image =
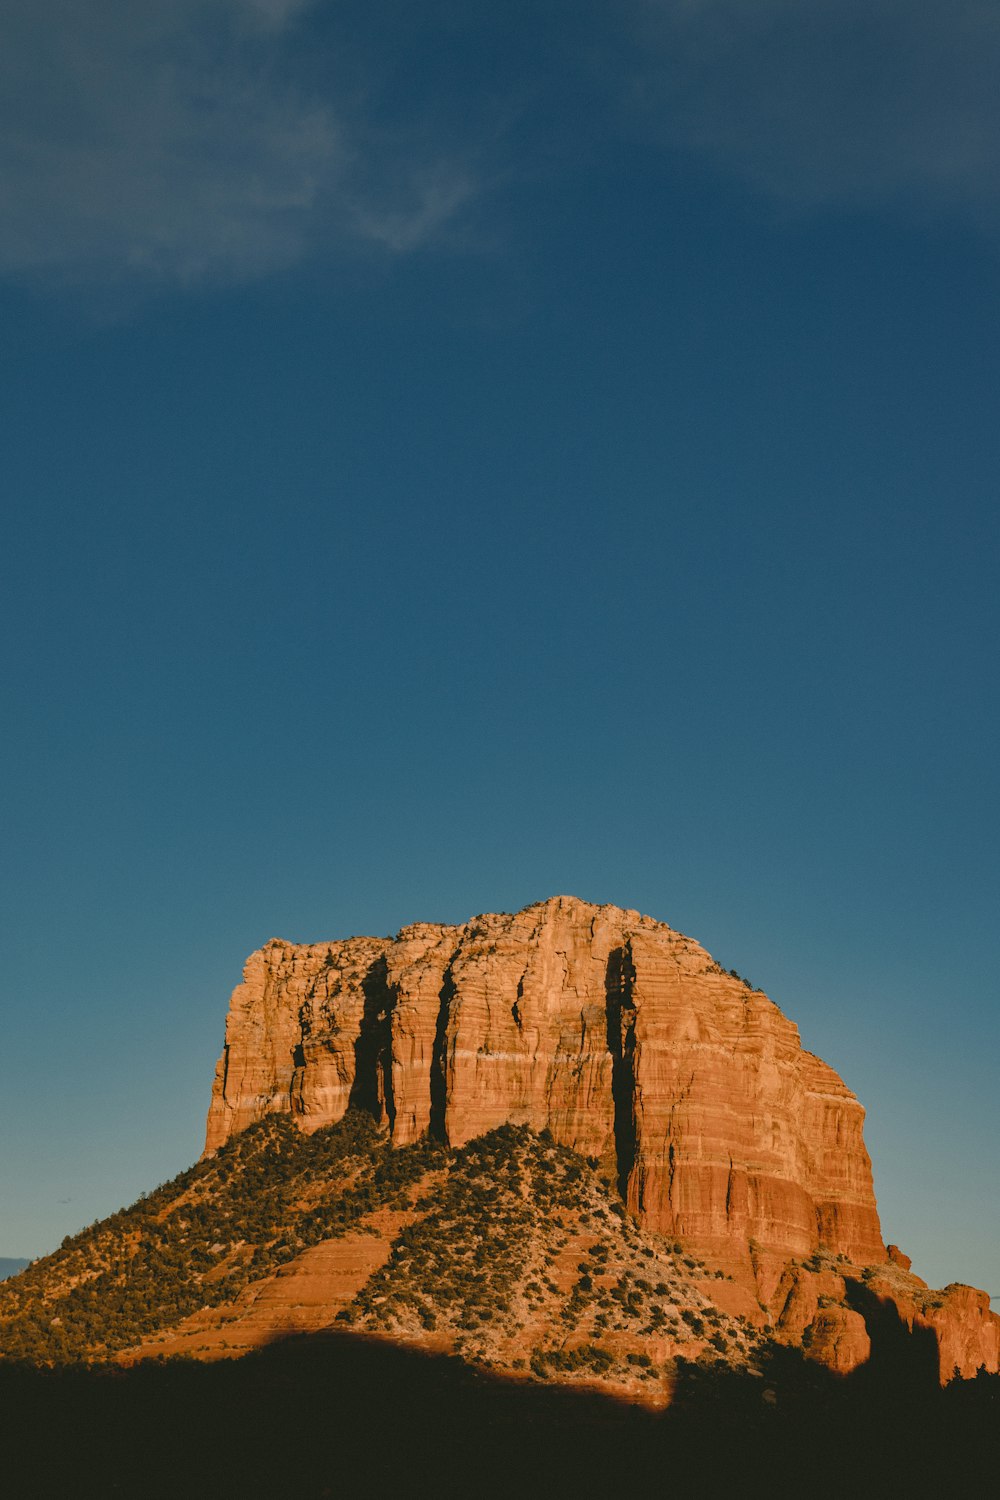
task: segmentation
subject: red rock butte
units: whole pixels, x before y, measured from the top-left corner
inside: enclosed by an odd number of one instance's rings
[[[801,1046],[798,1030],[764,994],[722,970],[696,942],[638,912],[556,896],[514,914],[485,914],[459,926],[414,924],[392,938],[359,937],[304,946],[273,939],[250,957],[232,999],[208,1117],[206,1154],[267,1112],[288,1112],[304,1132],[335,1122],[352,1105],[370,1109],[402,1146],[429,1130],[455,1147],[505,1121],[528,1124],[613,1170],[626,1203],[644,1227],[683,1240],[771,1297],[787,1261],[824,1250],[860,1265],[887,1262],[863,1137],[864,1108],[835,1072]]]

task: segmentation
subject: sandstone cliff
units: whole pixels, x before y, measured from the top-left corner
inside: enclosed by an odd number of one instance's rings
[[[831,1068],[801,1047],[797,1029],[764,994],[724,970],[694,941],[638,912],[558,896],[513,914],[484,914],[460,926],[412,925],[393,938],[359,938],[306,946],[273,940],[250,958],[232,1000],[208,1118],[206,1156],[264,1114],[285,1113],[307,1134],[338,1120],[352,1104],[370,1112],[402,1147],[428,1134],[456,1148],[505,1122],[530,1126],[600,1164],[643,1229],[683,1242],[728,1278],[711,1291],[735,1315],[772,1324],[776,1338],[845,1373],[872,1357],[872,1334],[926,1342],[926,1357],[944,1379],[1000,1366],[1000,1324],[985,1293],[958,1284],[936,1294],[910,1272],[908,1258],[882,1241],[860,1103]]]
[[[274,940],[250,958],[232,1000],[209,1112],[206,1153],[267,1112],[288,1112],[305,1132],[340,1119],[351,1102],[370,1108],[402,1145],[427,1131],[456,1146],[506,1121],[549,1130],[557,1141],[611,1166],[629,1207],[644,1227],[683,1239],[754,1282],[764,1301],[771,1300],[788,1260],[823,1250],[861,1265],[885,1261],[859,1102],[831,1068],[801,1048],[797,1029],[765,995],[723,971],[695,941],[635,912],[559,896],[514,914],[486,914],[457,927],[420,924],[405,928],[394,939],[360,938],[306,946]]]

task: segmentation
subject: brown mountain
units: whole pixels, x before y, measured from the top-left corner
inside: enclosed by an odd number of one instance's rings
[[[483,915],[460,927],[411,926],[392,939],[359,938],[302,947],[274,940],[250,958],[232,1001],[209,1113],[206,1151],[197,1165],[0,1285],[0,1355],[43,1363],[185,1353],[205,1362],[247,1353],[295,1334],[331,1333],[462,1358],[494,1379],[594,1386],[657,1407],[675,1400],[687,1368],[741,1374],[763,1391],[775,1358],[794,1357],[805,1370],[895,1378],[902,1367],[931,1382],[998,1369],[1000,1327],[985,1294],[958,1284],[936,1293],[911,1273],[905,1255],[882,1242],[859,1103],[831,1069],[801,1048],[796,1027],[759,991],[719,966],[694,942],[638,913],[557,897],[516,914]]]
[[[1000,1327],[985,1293],[957,1285],[935,1294],[910,1272],[907,1257],[883,1244],[863,1133],[864,1108],[832,1069],[801,1047],[797,1029],[763,993],[718,965],[696,942],[640,913],[557,896],[515,914],[484,914],[459,927],[416,923],[392,938],[359,938],[303,946],[273,940],[250,958],[232,1000],[208,1118],[206,1154],[265,1114],[282,1113],[307,1134],[342,1118],[351,1103],[371,1112],[400,1147],[427,1134],[455,1148],[505,1122],[529,1126],[605,1168],[640,1229],[681,1244],[727,1278],[726,1310],[759,1324],[768,1321],[839,1369],[852,1368],[870,1354],[869,1322],[851,1285],[863,1285],[876,1304],[890,1304],[907,1325],[933,1333],[943,1376],[999,1367]]]

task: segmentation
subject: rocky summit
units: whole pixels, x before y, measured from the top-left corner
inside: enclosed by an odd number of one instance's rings
[[[797,1029],[765,995],[714,962],[699,944],[637,912],[559,896],[514,914],[486,914],[458,928],[417,924],[394,937],[299,946],[274,940],[250,958],[232,1001],[208,1119],[206,1152],[267,1112],[287,1112],[307,1132],[341,1118],[351,1101],[372,1110],[401,1146],[428,1132],[456,1147],[504,1122],[528,1124],[583,1155],[613,1162],[623,1199],[643,1227],[687,1240],[769,1280],[791,1256],[808,1256],[821,1247],[863,1262],[886,1259],[862,1133],[864,1109],[832,1069],[801,1047]]]
[[[693,1369],[739,1373],[763,1390],[778,1358],[829,1378],[905,1368],[934,1385],[999,1369],[1000,1325],[985,1293],[957,1284],[935,1292],[913,1274],[906,1254],[882,1240],[859,1102],[833,1070],[802,1048],[796,1028],[765,995],[678,932],[636,912],[560,896],[513,914],[485,914],[461,926],[411,925],[392,938],[356,938],[301,946],[274,939],[250,957],[232,997],[200,1161],[132,1206],[89,1228],[0,1287],[0,1357],[48,1366],[81,1360],[146,1365],[150,1356],[186,1355],[212,1364],[298,1336],[370,1341],[446,1359],[516,1384],[591,1387],[652,1408],[675,1407]]]
[[[717,963],[697,942],[639,912],[558,896],[513,913],[485,914],[459,926],[416,923],[392,938],[361,937],[302,946],[274,939],[250,957],[231,1003],[208,1116],[206,1155],[265,1115],[283,1114],[306,1134],[340,1120],[352,1105],[370,1113],[400,1148],[427,1136],[455,1149],[503,1124],[526,1125],[602,1168],[639,1229],[683,1245],[725,1278],[727,1310],[800,1342],[836,1369],[851,1369],[871,1354],[865,1298],[891,1303],[908,1328],[925,1328],[934,1341],[943,1378],[998,1368],[1000,1328],[986,1294],[961,1285],[931,1293],[898,1250],[883,1243],[863,1130],[864,1108],[832,1068],[802,1048],[797,1028],[759,989]]]

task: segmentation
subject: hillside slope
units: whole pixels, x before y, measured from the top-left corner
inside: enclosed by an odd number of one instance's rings
[[[0,1353],[40,1361],[185,1353],[205,1358],[235,1355],[292,1333],[337,1328],[458,1353],[485,1368],[552,1379],[564,1376],[659,1392],[678,1355],[748,1363],[761,1341],[763,1316],[721,1272],[712,1277],[693,1256],[634,1225],[609,1184],[584,1159],[523,1127],[504,1126],[454,1151],[428,1139],[394,1150],[366,1114],[351,1112],[335,1125],[305,1137],[283,1117],[271,1117],[248,1129],[218,1152],[132,1206],[71,1240],[0,1292]]]
[[[822,1254],[789,1265],[771,1304],[763,1304],[720,1267],[710,1268],[684,1244],[643,1228],[622,1204],[612,1177],[586,1159],[525,1126],[504,1125],[453,1150],[429,1137],[395,1148],[367,1113],[352,1110],[335,1124],[305,1136],[285,1115],[268,1116],[137,1204],[86,1230],[0,1288],[0,1357],[46,1362],[185,1354],[211,1360],[239,1355],[298,1333],[361,1334],[438,1353],[455,1353],[476,1367],[513,1378],[591,1384],[657,1405],[668,1403],[684,1362],[753,1372],[776,1343],[799,1348],[812,1360],[846,1373],[869,1360],[889,1309],[910,1298],[913,1347],[937,1375],[939,1358],[934,1325],[969,1288],[934,1295],[900,1266],[863,1267]]]

